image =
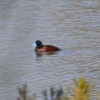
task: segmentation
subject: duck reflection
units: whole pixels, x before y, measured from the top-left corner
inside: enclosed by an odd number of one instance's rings
[[[42,57],[44,55],[53,55],[57,53],[55,52],[39,52],[35,51],[36,57]]]

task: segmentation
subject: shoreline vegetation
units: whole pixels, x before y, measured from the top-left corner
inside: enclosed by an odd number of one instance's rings
[[[64,94],[64,90],[63,92],[62,88],[56,89],[53,87],[50,88],[49,92],[49,94],[47,90],[42,91],[43,100],[90,100],[90,98],[91,98],[94,86],[91,82],[87,81],[84,77],[80,77],[82,78],[76,79],[73,80],[75,85],[74,87],[68,88],[66,92]],[[35,94],[34,94],[30,97],[28,97],[27,92],[27,85],[25,84],[21,87],[23,88],[18,88],[19,98],[18,96],[17,100],[35,100],[37,99]],[[100,100],[100,93],[97,98],[97,100]]]

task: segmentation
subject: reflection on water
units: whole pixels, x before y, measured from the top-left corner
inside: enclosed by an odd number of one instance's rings
[[[48,55],[46,56],[52,55],[58,52],[39,52],[35,51],[36,57],[42,57],[44,55]]]
[[[78,78],[82,76],[86,77],[86,79],[91,80],[95,86],[93,96],[94,100],[97,96],[98,91],[100,91],[100,53],[100,0],[83,0],[79,1],[79,0],[74,1],[68,0],[67,1],[63,0],[37,0],[19,0],[7,0],[9,1],[3,0],[0,4],[1,11],[0,16],[0,73],[0,99],[5,100],[15,100],[18,95],[17,87],[23,86],[21,85],[27,82],[29,91],[29,95],[36,93],[40,96],[40,92],[45,88],[52,86],[62,86],[65,88],[73,84],[72,78]],[[39,39],[45,44],[55,45],[63,50],[56,52],[35,52],[31,46],[33,42]]]

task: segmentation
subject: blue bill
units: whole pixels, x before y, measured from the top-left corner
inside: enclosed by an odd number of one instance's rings
[[[32,46],[36,47],[37,46],[35,42]]]

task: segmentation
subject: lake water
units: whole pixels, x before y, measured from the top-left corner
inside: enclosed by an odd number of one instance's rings
[[[1,0],[0,3],[0,100],[15,100],[18,96],[18,92],[17,88],[22,86],[25,82],[28,86],[28,94],[29,96],[36,92],[38,96],[41,96],[41,92],[42,90],[51,86],[57,87],[61,86],[65,89],[70,86],[73,86],[73,79],[76,78],[84,77],[89,80],[95,85],[94,89],[93,96],[92,95],[93,100],[97,98],[97,96],[100,91],[100,0]],[[45,44],[50,44],[58,47],[62,49],[61,51],[53,53],[38,53],[34,52],[34,47],[31,45],[38,39],[42,41]]]

